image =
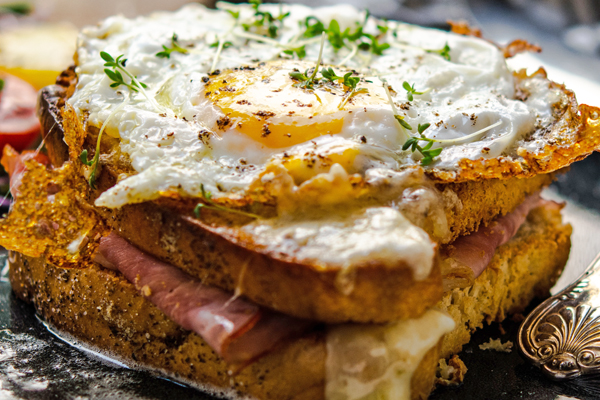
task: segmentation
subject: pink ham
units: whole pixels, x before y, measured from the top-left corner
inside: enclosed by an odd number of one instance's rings
[[[475,278],[479,276],[485,269],[491,260],[497,248],[506,243],[515,235],[520,227],[525,221],[527,216],[531,210],[541,205],[551,205],[559,206],[555,203],[541,199],[539,193],[537,193],[526,198],[522,204],[517,207],[514,211],[497,219],[486,227],[482,227],[477,231],[465,236],[459,237],[453,244],[449,256],[460,264],[470,267],[473,271]]]
[[[307,328],[311,323],[265,309],[240,298],[232,299],[231,295],[220,289],[206,286],[199,281],[175,267],[160,261],[141,251],[114,233],[101,239],[97,261],[109,268],[118,270],[146,297],[170,318],[185,329],[196,332],[228,363],[239,366],[246,364],[269,351],[282,340]]]

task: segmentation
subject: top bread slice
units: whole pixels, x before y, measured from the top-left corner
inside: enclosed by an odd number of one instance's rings
[[[202,219],[196,218],[192,212],[198,200],[182,198],[163,198],[158,200],[128,205],[116,209],[96,208],[104,221],[122,236],[141,249],[178,267],[208,284],[238,293],[259,304],[294,316],[328,322],[380,322],[417,317],[440,300],[442,295],[442,283],[437,261],[427,279],[415,280],[411,269],[406,264],[390,268],[374,263],[357,267],[353,290],[346,294],[338,289],[336,279],[339,271],[335,268],[321,268],[313,265],[281,259],[265,252],[249,243],[224,235],[217,227],[238,225],[248,221],[233,214],[210,214]],[[451,234],[439,242],[450,242],[460,235],[466,234],[513,210],[527,196],[538,191],[552,181],[554,173],[544,173],[528,178],[491,179],[436,184],[444,200],[444,210]],[[57,167],[66,162],[79,162],[65,143],[65,131],[80,128],[72,119],[64,102],[74,89],[77,77],[71,68],[62,74],[55,85],[46,88],[41,92],[39,114],[43,125],[47,149],[52,162]],[[110,153],[112,138],[102,142],[102,169],[97,181],[97,188],[89,193],[89,204],[101,193],[116,183],[120,173],[129,168],[123,156]],[[84,133],[83,147],[93,154],[98,131]]]

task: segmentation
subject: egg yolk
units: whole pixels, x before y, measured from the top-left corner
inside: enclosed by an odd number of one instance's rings
[[[223,115],[217,122],[217,129],[223,131],[232,128],[269,148],[278,148],[287,147],[306,142],[319,136],[339,134],[343,129],[344,118],[355,109],[386,102],[384,90],[378,85],[362,81],[358,86],[369,89],[353,95],[344,105],[344,99],[351,90],[338,82],[326,82],[319,73],[320,83],[312,89],[298,87],[298,80],[291,78],[290,73],[314,68],[315,63],[292,61],[277,61],[279,62],[262,63],[257,66],[226,71],[211,78],[205,89],[205,96],[222,111]],[[339,76],[346,72],[339,68],[335,68]]]

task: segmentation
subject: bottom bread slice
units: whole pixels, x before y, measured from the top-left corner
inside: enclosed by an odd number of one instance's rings
[[[248,395],[261,399],[295,400],[308,399],[324,399],[326,374],[326,328],[316,329],[283,345],[233,376],[228,373],[228,367],[198,335],[182,329],[136,291],[132,285],[117,273],[98,266],[85,269],[60,269],[46,263],[44,259],[26,257],[17,253],[10,253],[10,278],[14,292],[21,299],[32,302],[44,319],[57,328],[98,349],[102,349],[126,361],[161,370],[184,381],[197,383],[222,394]],[[455,289],[447,294],[437,308],[448,312],[457,324],[457,328],[424,355],[410,380],[411,399],[426,398],[432,389],[438,359],[459,351],[469,341],[470,333],[485,321],[502,320],[507,313],[521,311],[535,295],[545,296],[564,266],[570,247],[570,226],[562,224],[559,208],[539,208],[531,212],[526,222],[511,241],[498,249],[489,267],[468,289]]]
[[[483,323],[500,322],[505,319],[507,314],[512,314],[522,312],[534,297],[545,298],[560,275],[567,261],[571,247],[570,236],[573,228],[568,224],[562,224],[559,205],[551,204],[546,207],[539,207],[532,210],[516,235],[505,245],[499,247],[487,268],[475,281],[472,286],[461,289],[456,288],[446,293],[437,308],[448,313],[456,323],[456,328],[444,337],[441,355],[446,358],[461,351],[463,345],[469,342],[472,333],[478,328],[483,327]]]

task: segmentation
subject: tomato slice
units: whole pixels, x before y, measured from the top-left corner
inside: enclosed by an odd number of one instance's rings
[[[0,76],[4,81],[4,87],[0,93],[0,152],[8,143],[18,151],[25,149],[33,143],[40,133],[40,124],[36,114],[37,92],[30,84],[16,77],[7,74]]]

